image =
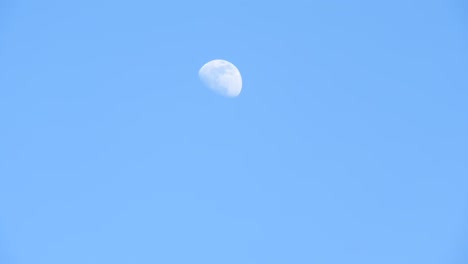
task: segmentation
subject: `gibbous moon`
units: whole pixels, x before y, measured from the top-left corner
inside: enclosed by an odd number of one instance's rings
[[[199,76],[201,80],[206,86],[214,91],[219,94],[228,97],[235,97],[239,95],[242,89],[242,80],[241,75],[239,71],[236,66],[229,62],[224,60],[217,59],[209,62],[205,64],[200,68],[199,72]]]

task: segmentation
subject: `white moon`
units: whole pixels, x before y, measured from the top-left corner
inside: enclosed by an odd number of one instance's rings
[[[236,66],[229,62],[224,60],[217,59],[209,62],[205,64],[200,68],[199,72],[199,76],[202,82],[208,87],[217,93],[229,97],[235,97],[239,95],[242,89],[242,80],[241,75],[239,71]]]

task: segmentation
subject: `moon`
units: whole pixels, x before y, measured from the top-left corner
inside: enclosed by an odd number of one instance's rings
[[[242,87],[242,79],[241,75],[239,71],[235,65],[225,60],[217,59],[208,62],[201,67],[199,71],[199,76],[201,81],[209,88],[215,92],[223,96],[230,97],[237,97],[241,93]]]

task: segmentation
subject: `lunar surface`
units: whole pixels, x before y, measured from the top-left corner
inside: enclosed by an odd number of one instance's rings
[[[237,97],[240,93],[242,89],[242,78],[240,73],[236,66],[229,62],[224,60],[217,59],[209,62],[205,64],[200,68],[199,72],[199,76],[202,82],[209,88],[215,92],[221,95],[228,97]]]

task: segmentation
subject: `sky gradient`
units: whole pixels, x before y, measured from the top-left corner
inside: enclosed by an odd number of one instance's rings
[[[12,264],[163,263],[225,264],[342,263],[371,264],[468,264],[468,5],[462,1],[397,0],[386,3],[371,1],[179,1],[56,1],[8,0],[0,2],[0,263]],[[197,74],[201,66],[212,59],[225,59],[236,65],[242,74],[243,90],[238,98],[225,98],[204,87]]]

